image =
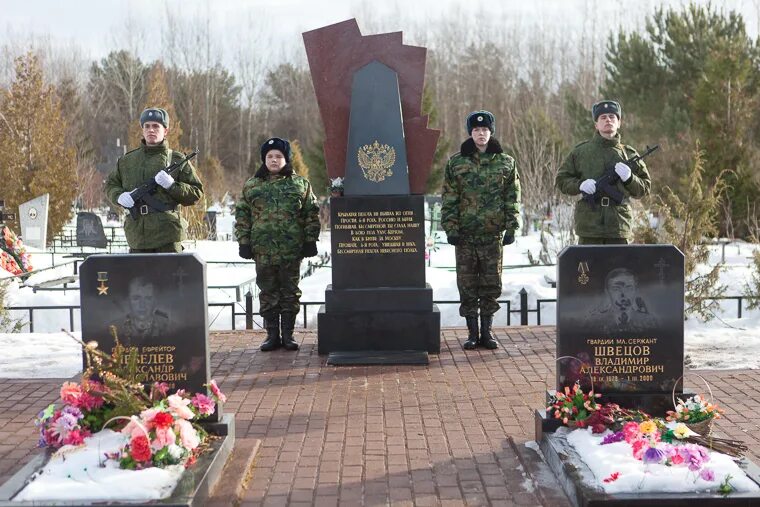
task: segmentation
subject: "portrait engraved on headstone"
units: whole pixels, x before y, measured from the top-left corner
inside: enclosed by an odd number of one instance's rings
[[[86,246],[98,248],[106,248],[107,242],[105,234],[100,217],[94,213],[86,212],[79,212],[77,216],[76,241],[78,246]]]

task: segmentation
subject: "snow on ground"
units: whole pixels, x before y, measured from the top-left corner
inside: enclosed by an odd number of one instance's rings
[[[693,368],[728,369],[737,368],[760,368],[760,310],[749,311],[745,300],[741,319],[737,318],[736,301],[722,301],[718,319],[705,323],[693,318],[685,322],[685,348],[688,365]],[[13,354],[0,354],[0,377],[30,376],[55,377],[76,369],[76,365],[64,365],[60,356],[73,359],[76,355],[71,352],[70,338],[60,333],[60,329],[69,329],[69,312],[65,310],[36,310],[34,316],[34,334],[10,335],[0,333],[0,350],[13,350]],[[231,241],[191,241],[185,243],[186,251],[195,253],[207,263],[208,302],[233,304],[237,313],[244,313],[244,295],[249,290],[257,297],[254,264],[239,258],[237,242]],[[555,299],[557,290],[550,287],[544,277],[556,279],[556,266],[530,266],[528,251],[533,259],[538,259],[541,248],[539,233],[532,232],[525,236],[518,236],[514,245],[505,248],[502,299],[511,301],[513,310],[519,306],[519,292],[523,287],[528,292],[530,309],[536,309],[536,299]],[[78,283],[68,285],[73,289],[64,291],[35,291],[29,286],[75,274],[74,267],[66,253],[39,252],[32,255],[36,269],[55,265],[59,267],[33,275],[20,287],[14,283],[9,288],[8,304],[12,306],[79,305]],[[720,262],[725,255],[725,267],[720,282],[728,286],[727,295],[741,295],[751,272],[750,260],[756,245],[735,241],[723,248],[719,245],[711,246],[711,262]],[[426,279],[433,289],[434,299],[438,301],[458,301],[453,247],[445,243],[445,235],[439,231],[437,248],[426,263]],[[305,316],[307,328],[316,329],[318,305],[324,301],[325,289],[331,282],[331,269],[328,264],[301,280],[302,303],[312,303],[299,316],[298,325],[303,326]],[[208,309],[210,330],[232,329],[231,306],[212,306]],[[438,304],[442,327],[465,325],[458,313],[458,304]],[[556,304],[549,302],[541,306],[541,325],[555,325]],[[228,214],[216,217],[220,237],[228,237],[232,229],[232,216]],[[330,253],[330,233],[321,234],[318,249],[320,253]],[[493,319],[496,326],[506,326],[508,321],[506,304]],[[245,318],[241,315],[234,320],[236,329],[245,328]],[[14,312],[14,317],[28,321],[27,311]],[[74,310],[74,330],[79,330],[79,311]],[[519,324],[519,315],[513,312],[509,320],[512,325]],[[309,260],[316,263],[317,257],[302,262],[302,274],[306,271]],[[529,313],[529,324],[536,324],[536,313]],[[259,318],[254,318],[254,326],[259,327],[261,323]],[[258,299],[254,298],[254,311],[258,310]]]
[[[152,467],[137,471],[120,469],[117,460],[107,460],[101,465],[104,453],[116,453],[127,441],[126,436],[107,429],[85,439],[85,446],[65,446],[58,450],[25,488],[12,501],[75,501],[79,502],[136,501],[156,500],[169,497],[176,486],[184,470],[184,465],[176,465],[163,468]]]

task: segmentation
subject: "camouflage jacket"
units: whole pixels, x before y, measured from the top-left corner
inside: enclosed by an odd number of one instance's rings
[[[319,209],[309,181],[303,177],[292,173],[292,168],[288,165],[278,175],[271,175],[264,166],[244,184],[242,195],[236,206],[235,219],[235,232],[238,243],[250,245],[256,262],[260,264],[277,264],[302,258],[303,243],[317,241],[320,232]]]
[[[497,141],[491,137],[485,153],[480,153],[471,137],[462,144],[461,151],[450,158],[445,168],[442,198],[441,223],[448,237],[457,237],[466,242],[477,243],[486,242],[501,235],[504,231],[513,235],[519,224],[520,182],[514,159],[505,153]]]
[[[574,221],[576,234],[581,237],[616,238],[632,238],[632,211],[628,198],[640,198],[649,194],[651,183],[650,175],[643,161],[633,164],[631,178],[624,183],[619,180],[616,185],[625,197],[622,204],[616,205],[613,200],[609,206],[597,205],[594,211],[583,199],[576,202]],[[560,168],[556,176],[555,183],[560,192],[569,195],[580,195],[580,183],[587,179],[599,179],[607,167],[613,167],[618,162],[627,160],[637,155],[636,149],[621,143],[619,133],[615,138],[610,140],[603,137],[596,132],[592,139],[579,144],[572,150]]]
[[[185,237],[186,224],[180,216],[177,205],[189,206],[197,202],[203,196],[203,186],[190,162],[183,165],[179,172],[174,173],[175,183],[167,190],[159,186],[154,194],[157,199],[170,205],[174,208],[167,211],[141,215],[135,220],[127,213],[124,226],[126,238],[131,249],[151,249],[170,243],[181,242]],[[156,146],[148,146],[143,143],[141,147],[127,153],[118,160],[116,169],[108,176],[105,186],[107,197],[115,206],[120,207],[116,201],[121,193],[131,191],[147,180],[154,178],[157,173],[170,164],[168,147],[165,141]],[[171,163],[184,159],[184,154],[172,150]]]

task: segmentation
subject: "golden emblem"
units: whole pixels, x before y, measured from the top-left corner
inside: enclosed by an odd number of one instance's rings
[[[105,284],[108,280],[108,272],[97,272],[97,280],[100,284],[97,288],[99,296],[108,294],[108,289],[109,287]]]
[[[364,177],[370,181],[375,182],[380,182],[393,174],[391,169],[395,161],[396,153],[394,148],[386,144],[380,145],[376,139],[371,145],[365,145],[359,148],[358,153],[358,162],[363,171]]]
[[[586,261],[581,261],[578,266],[578,270],[579,274],[578,281],[580,284],[585,285],[589,282],[589,277],[587,274],[589,271],[588,265]]]

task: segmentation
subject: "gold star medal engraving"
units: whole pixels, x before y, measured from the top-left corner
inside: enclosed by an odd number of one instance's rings
[[[392,167],[395,162],[396,153],[394,148],[386,144],[381,145],[376,139],[371,145],[365,145],[359,148],[357,155],[359,164],[366,179],[373,182],[381,182],[387,177],[392,176]]]
[[[580,261],[578,267],[578,273],[579,271],[578,281],[581,285],[585,285],[589,282],[590,278],[587,274],[589,271],[588,265],[586,261]]]
[[[105,284],[108,280],[108,272],[97,272],[97,281],[99,282],[99,286],[97,288],[99,296],[108,294],[108,289],[109,287]]]

